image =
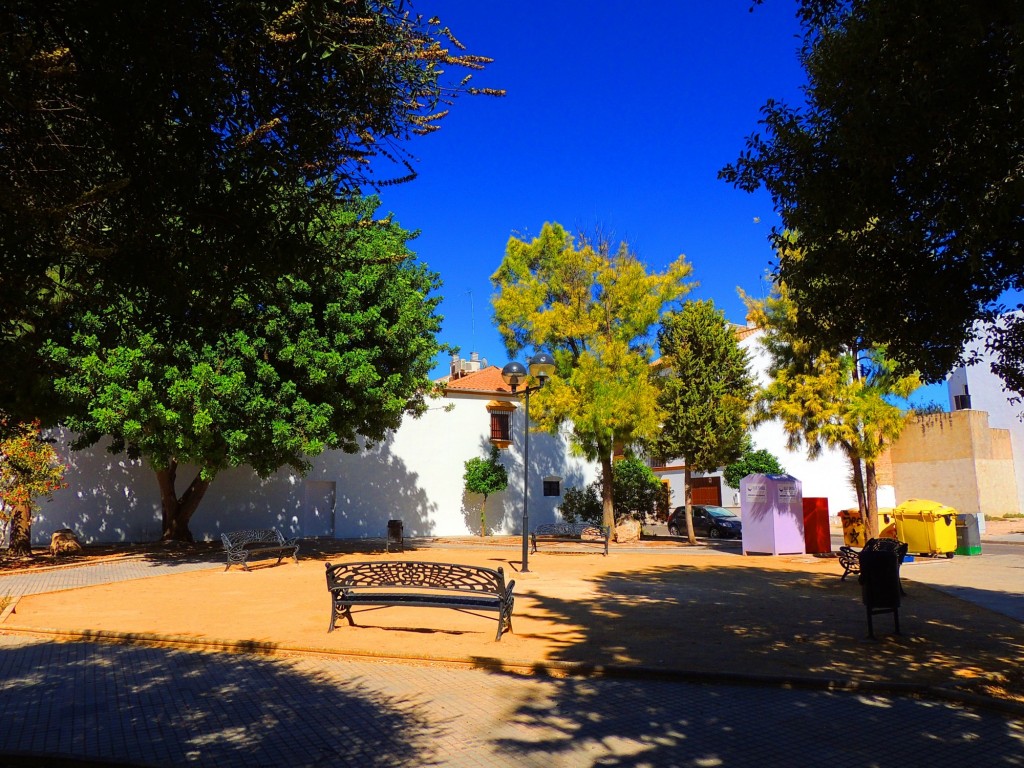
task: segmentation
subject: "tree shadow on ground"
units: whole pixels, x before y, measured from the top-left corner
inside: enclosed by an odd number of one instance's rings
[[[709,670],[709,660],[721,659],[721,668],[750,674],[809,675],[825,678],[910,682],[978,688],[1005,686],[1024,695],[1024,679],[1017,670],[1024,651],[1024,633],[1019,623],[919,584],[909,584],[899,613],[903,635],[894,635],[891,615],[875,616],[876,642],[868,639],[866,615],[857,581],[827,574],[746,565],[742,567],[688,566],[654,566],[639,572],[612,572],[594,579],[594,598],[581,601],[540,594],[532,595],[538,613],[582,628],[580,640],[562,644],[553,656],[558,661],[581,663],[612,663],[694,671]]]
[[[883,695],[797,690],[768,686],[703,685],[661,681],[574,677],[549,681],[547,695],[520,702],[510,718],[525,734],[494,738],[495,749],[510,757],[509,764],[585,765],[646,768],[653,766],[714,766],[721,768],[761,765],[869,765],[878,768],[902,768],[908,765],[1014,765],[1024,742],[1024,732],[1019,723],[996,715],[983,716],[952,704]]]
[[[387,696],[350,677],[329,676],[302,662],[123,645],[80,643],[29,642],[0,648],[0,766],[8,755],[23,755],[13,765],[48,765],[71,759],[96,764],[253,766],[258,765],[351,765],[358,766],[435,765],[444,762],[433,741],[446,725],[429,722],[414,701]]]
[[[674,565],[605,574],[592,579],[593,594],[577,600],[535,593],[516,615],[548,619],[576,630],[551,638],[559,643],[550,660],[586,666],[607,665],[644,670],[643,682],[605,681],[622,687],[612,700],[604,684],[576,677],[558,681],[550,700],[520,704],[514,717],[548,730],[542,741],[508,741],[502,747],[511,752],[532,754],[572,750],[583,737],[606,749],[620,739],[634,743],[621,754],[607,753],[600,765],[749,765],[749,742],[737,733],[752,729],[765,756],[789,746],[789,758],[810,765],[856,754],[865,764],[890,765],[923,764],[928,755],[947,764],[958,753],[978,764],[969,751],[977,718],[951,705],[890,697],[882,687],[872,694],[828,693],[829,681],[877,681],[897,690],[900,684],[954,687],[1023,703],[1024,683],[1018,667],[1024,648],[1021,624],[917,584],[908,584],[901,613],[902,636],[893,634],[891,616],[875,617],[878,641],[868,640],[866,616],[857,582],[808,571],[789,571],[750,565],[735,567]],[[817,679],[816,693],[803,692],[781,710],[771,701],[737,711],[728,698],[747,701],[763,694],[725,687],[737,681],[733,673],[773,684],[762,689],[780,697],[804,678]],[[901,717],[922,718],[920,710],[949,708],[948,725],[935,732],[927,726],[880,741],[853,735],[892,733],[891,710],[898,706],[907,710]],[[999,721],[993,735],[999,755],[1020,754],[1024,733]],[[819,738],[832,731],[837,754],[812,759],[795,746]],[[694,691],[683,712],[662,700],[680,696],[673,688]],[[676,679],[708,681],[710,688],[664,682],[668,670]],[[842,729],[828,721],[827,709],[835,709]]]

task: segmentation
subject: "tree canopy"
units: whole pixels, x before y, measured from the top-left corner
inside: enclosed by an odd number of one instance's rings
[[[723,474],[724,479],[729,486],[735,489],[740,488],[740,481],[749,474],[785,474],[785,469],[776,456],[766,449],[757,449],[748,435],[744,439],[742,452],[739,458],[725,467]]]
[[[230,307],[221,313],[204,306],[204,286],[195,286],[192,296],[196,312],[182,328],[177,317],[140,312],[129,296],[81,314],[43,346],[43,355],[56,373],[53,385],[68,428],[82,435],[78,448],[111,435],[113,451],[125,449],[145,457],[160,481],[166,539],[191,539],[187,524],[209,484],[222,470],[247,464],[263,477],[286,465],[304,472],[310,458],[327,449],[359,450],[359,438],[378,442],[408,414],[420,412],[431,386],[429,371],[439,351],[438,278],[415,260],[405,244],[410,235],[393,222],[373,220],[375,200],[333,211],[334,227],[318,233],[317,249],[302,268],[279,276],[259,292],[237,292]],[[184,492],[175,488],[177,468],[185,463],[199,468]]]
[[[817,352],[792,333],[798,325],[799,308],[782,283],[773,295],[762,301],[747,299],[749,315],[765,332],[764,345],[770,356],[769,374],[771,381],[758,393],[755,405],[755,422],[779,420],[787,435],[789,448],[794,451],[804,445],[810,458],[816,458],[825,446],[841,450],[850,461],[858,505],[868,524],[869,533],[877,531],[877,487],[875,463],[884,450],[898,438],[906,423],[906,414],[892,399],[906,397],[922,383],[917,372],[901,373],[899,364],[889,358],[884,347],[876,346],[866,350],[852,349]]]
[[[494,91],[472,88],[450,70],[480,70],[489,60],[463,52],[457,39],[437,20],[412,14],[400,0],[168,0],[129,4],[105,0],[13,0],[0,7],[0,208],[0,303],[0,354],[19,371],[37,367],[33,353],[52,328],[66,325],[68,313],[104,312],[121,296],[151,323],[172,317],[185,326],[199,305],[218,315],[231,312],[238,293],[263,291],[310,256],[309,242],[324,224],[323,207],[368,185],[381,185],[407,179],[414,173],[403,140],[436,129],[456,94]],[[33,414],[44,405],[30,379],[0,375],[0,403]],[[203,285],[202,302],[194,303],[196,285]]]
[[[1004,290],[1024,288],[1024,208],[1024,133],[1020,130],[1024,107],[1024,6],[1010,0],[801,0],[800,13],[806,35],[800,57],[807,73],[806,102],[801,108],[770,100],[763,109],[762,134],[752,134],[742,155],[720,175],[746,191],[763,187],[771,194],[786,230],[799,232],[800,249],[788,248],[783,228],[772,233],[780,252],[776,271],[800,306],[800,333],[825,349],[884,343],[891,358],[938,381],[959,360],[975,321],[996,308]]]
[[[657,443],[659,454],[685,458],[684,486],[688,535],[692,543],[696,542],[692,526],[691,477],[693,471],[712,472],[730,463],[740,456],[746,434],[747,420],[755,389],[746,353],[739,346],[735,333],[721,310],[716,310],[712,301],[687,301],[680,310],[667,313],[663,318],[658,338],[663,374],[660,379],[660,404],[664,413],[664,421]]]
[[[491,280],[498,290],[493,301],[495,318],[510,356],[530,347],[551,353],[557,364],[557,374],[535,397],[531,416],[542,428],[554,432],[562,425],[571,424],[573,445],[582,454],[601,463],[603,483],[602,495],[604,524],[614,526],[612,455],[615,447],[654,437],[662,423],[656,388],[650,376],[652,345],[651,331],[666,306],[686,293],[690,266],[681,255],[662,273],[651,274],[624,242],[615,251],[607,241],[578,241],[558,224],[545,223],[539,236],[529,242],[513,236],[508,242],[504,258]]]
[[[4,437],[0,441],[0,521],[11,522],[10,547],[11,554],[22,556],[31,555],[31,525],[34,512],[39,508],[38,499],[42,497],[48,498],[56,491],[66,486],[63,480],[66,468],[60,461],[51,443],[41,435],[39,422],[8,424],[6,419],[0,419]]]

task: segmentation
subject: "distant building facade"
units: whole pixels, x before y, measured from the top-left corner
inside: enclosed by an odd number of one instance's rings
[[[523,497],[523,407],[502,380],[499,369],[472,356],[469,360],[453,359],[444,396],[430,400],[428,411],[419,418],[408,417],[383,443],[354,455],[333,450],[313,459],[311,471],[305,477],[284,469],[264,481],[246,467],[220,473],[211,485],[189,526],[196,540],[217,540],[222,532],[253,527],[278,527],[287,537],[383,538],[389,519],[402,520],[405,536],[459,536],[479,533],[481,496],[464,492],[464,466],[467,459],[486,455],[492,444],[502,447],[501,459],[509,474],[509,489],[487,497],[487,519],[490,533],[512,534],[521,532]],[[154,541],[161,536],[160,497],[154,474],[143,462],[104,452],[100,447],[76,453],[67,448],[71,436],[57,432],[58,450],[69,467],[68,486],[43,505],[33,522],[33,545],[48,545],[52,530],[72,528],[85,543]],[[567,434],[530,433],[529,509],[531,525],[555,521],[565,487],[586,485],[599,475],[595,464],[571,455]],[[180,467],[179,478],[188,478],[189,467]]]

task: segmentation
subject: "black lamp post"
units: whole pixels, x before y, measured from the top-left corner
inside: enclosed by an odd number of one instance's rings
[[[541,389],[557,366],[549,354],[541,353],[529,359],[529,376],[539,379],[535,387],[524,386],[523,390],[525,394],[524,451],[524,486],[522,536],[522,572],[529,572],[528,563],[528,548],[529,526],[528,503],[529,447],[529,401],[531,392]],[[513,361],[505,365],[502,370],[502,378],[510,386],[512,393],[516,394],[519,387],[527,382],[527,369],[520,363]]]

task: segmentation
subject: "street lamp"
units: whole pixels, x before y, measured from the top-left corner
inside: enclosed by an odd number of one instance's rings
[[[524,487],[522,533],[522,573],[529,572],[528,563],[528,547],[529,527],[528,504],[529,446],[529,409],[530,393],[542,388],[556,367],[555,362],[551,356],[541,352],[529,360],[529,375],[538,379],[538,384],[532,387],[524,386],[525,400],[524,444]],[[502,377],[510,387],[513,394],[527,381],[527,370],[521,363],[514,361],[505,365],[502,370]]]

